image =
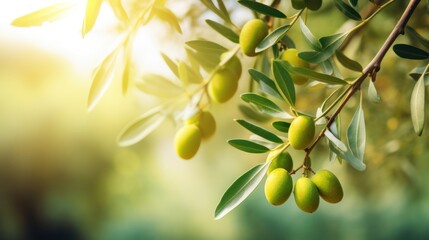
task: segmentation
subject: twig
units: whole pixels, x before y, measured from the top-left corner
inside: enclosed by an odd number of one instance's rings
[[[413,13],[416,8],[420,2],[420,0],[411,0],[397,23],[376,55],[372,60],[365,68],[361,76],[355,80],[355,82],[347,89],[348,93],[336,110],[331,116],[325,127],[321,131],[316,139],[310,147],[306,149],[306,158],[322,138],[325,132],[335,120],[336,118],[352,96],[359,90],[361,85],[368,76],[371,76],[374,80],[377,73],[380,69],[381,63],[385,56],[387,52],[393,44],[396,39],[399,35],[404,34],[404,29],[406,25]]]

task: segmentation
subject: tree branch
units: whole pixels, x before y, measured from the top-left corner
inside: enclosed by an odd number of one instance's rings
[[[385,56],[387,52],[393,44],[396,39],[399,35],[404,34],[404,30],[406,25],[413,13],[416,8],[420,2],[420,0],[411,0],[402,15],[382,46],[376,55],[368,65],[364,69],[362,74],[348,89],[349,92],[333,114],[331,116],[327,123],[311,146],[306,150],[307,152],[306,157],[307,157],[324,135],[325,132],[331,125],[352,96],[359,90],[361,85],[370,74],[374,78],[377,73],[380,69],[381,63]]]

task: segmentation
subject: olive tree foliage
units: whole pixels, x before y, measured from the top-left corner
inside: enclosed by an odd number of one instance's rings
[[[130,146],[142,140],[163,123],[167,119],[174,119],[180,128],[174,137],[177,154],[184,159],[192,159],[199,147],[215,132],[216,124],[210,110],[211,106],[228,101],[236,93],[239,80],[248,82],[248,92],[239,93],[243,103],[237,106],[247,119],[237,119],[237,123],[252,133],[249,139],[232,139],[227,142],[239,150],[254,154],[268,153],[266,161],[253,167],[242,175],[226,190],[215,211],[215,219],[223,217],[248,197],[269,172],[278,174],[282,177],[270,176],[266,184],[267,199],[276,205],[286,201],[293,189],[290,176],[301,171],[305,178],[317,173],[311,167],[311,153],[317,145],[328,148],[330,161],[346,162],[359,171],[365,170],[364,154],[366,141],[365,118],[362,99],[367,99],[375,103],[381,102],[375,83],[386,53],[392,48],[398,57],[412,60],[416,67],[408,75],[416,81],[410,99],[410,118],[416,134],[422,135],[425,124],[425,98],[426,87],[429,83],[429,28],[408,25],[409,19],[418,18],[424,23],[429,16],[429,1],[411,0],[406,2],[394,18],[396,23],[370,62],[362,67],[362,61],[346,53],[351,41],[364,33],[368,24],[380,13],[389,9],[396,0],[334,0],[330,1],[308,0],[287,0],[259,1],[241,0],[234,4],[221,0],[199,0],[207,12],[216,17],[197,23],[209,27],[235,47],[229,48],[198,36],[185,43],[186,58],[177,60],[161,52],[162,58],[175,77],[171,79],[155,73],[144,73],[142,81],[132,85],[137,75],[133,72],[132,47],[137,32],[155,18],[160,19],[181,35],[181,23],[166,0],[139,1],[138,11],[126,11],[121,0],[87,0],[82,27],[82,37],[92,31],[102,4],[109,4],[118,19],[128,27],[117,36],[118,40],[101,62],[94,68],[87,103],[88,111],[94,108],[114,79],[115,72],[122,72],[122,89],[125,94],[131,85],[148,95],[165,100],[162,104],[146,112],[126,126],[117,139],[119,146]],[[323,176],[329,176],[331,181],[318,177],[314,181],[302,180],[304,186],[294,190],[295,200],[301,209],[311,212],[317,209],[319,198],[342,200],[342,188],[333,174],[324,172]],[[75,7],[75,1],[65,1],[16,18],[11,24],[18,27],[36,26],[61,18]],[[311,17],[310,12],[329,11],[342,17],[345,24],[336,33],[328,32],[317,38],[307,24]],[[315,103],[317,110],[313,112],[305,112],[298,107],[300,91],[316,87],[320,90],[322,101]],[[237,8],[245,8],[253,12],[254,19],[240,27],[232,21],[231,14]],[[288,148],[305,151],[305,158],[294,160],[296,166],[282,167],[278,161],[289,161],[290,156],[283,158]],[[348,123],[341,121],[341,112],[351,98],[357,98],[354,115]],[[295,39],[288,33],[292,29],[298,29],[310,51],[295,51]],[[400,34],[405,34],[409,43],[394,43]],[[254,65],[242,66],[243,58],[249,58]],[[288,171],[272,171],[271,164]],[[329,196],[329,189],[336,189],[337,196]],[[273,127],[269,130],[258,123],[268,123]],[[308,123],[297,123],[305,117]],[[276,186],[287,186],[288,190],[280,189]],[[361,45],[370,44],[367,38]],[[322,21],[321,26],[331,24]],[[278,185],[268,186],[272,181]],[[329,185],[327,191],[324,182]]]

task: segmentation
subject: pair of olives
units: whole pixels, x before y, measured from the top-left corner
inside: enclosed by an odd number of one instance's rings
[[[215,132],[216,128],[216,124],[215,120],[213,116],[210,112],[206,111],[200,111],[194,116],[185,121],[185,125],[180,128],[176,133],[174,141],[175,149],[177,154],[183,159],[187,160],[192,158],[197,152],[200,146],[202,140],[209,139]]]
[[[225,65],[213,74],[208,85],[208,92],[211,99],[218,103],[223,103],[227,101],[234,95],[237,90],[238,86],[238,82],[241,76],[242,68],[240,60],[234,55]],[[221,62],[226,56],[226,52],[220,56]]]
[[[327,170],[322,170],[316,173],[311,179],[304,176],[299,178],[296,182],[293,188],[293,181],[291,176],[287,170],[283,168],[276,168],[270,172],[265,183],[265,194],[269,203],[276,206],[282,204],[288,200],[292,192],[292,187],[296,205],[303,211],[310,213],[316,211],[319,205],[319,196],[326,201],[330,203],[337,203],[341,201],[343,197],[343,192],[341,184],[335,175],[331,172]]]
[[[268,34],[268,28],[267,24],[263,21],[259,19],[252,19],[245,24],[242,29],[240,33],[239,43],[242,51],[245,55],[250,56],[257,56],[255,50],[258,45]],[[281,54],[280,59],[288,62],[292,65],[296,67],[309,67],[309,64],[298,57],[298,50],[293,48],[288,48]],[[295,84],[302,85],[306,83],[308,79],[304,77],[291,74],[291,76]]]

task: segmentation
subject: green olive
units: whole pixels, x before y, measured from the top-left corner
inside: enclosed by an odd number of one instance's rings
[[[319,205],[319,195],[318,190],[316,186],[309,178],[305,177],[301,177],[295,182],[294,195],[295,201],[298,207],[302,210],[309,213],[316,211]]]
[[[343,197],[343,190],[340,182],[335,175],[331,172],[327,170],[320,170],[311,179],[318,189],[320,196],[326,201],[330,203],[337,203],[341,201]]]
[[[234,95],[237,90],[238,86],[238,82],[235,78],[235,75],[228,69],[219,69],[212,77],[208,85],[208,91],[211,98],[215,101],[219,103],[222,103],[227,101]]]
[[[301,115],[301,116],[296,117],[292,122],[289,129],[288,136],[289,142],[292,147],[297,150],[302,150],[306,148],[312,143],[315,133],[315,124],[312,118],[305,116]]]
[[[292,191],[293,181],[289,173],[285,169],[281,168],[277,168],[270,173],[267,178],[265,184],[265,194],[266,198],[270,204],[275,205],[280,205],[284,203],[289,197]]]
[[[283,152],[275,158],[272,161],[267,171],[267,174],[271,173],[274,170],[278,168],[282,168],[288,171],[289,172],[291,172],[293,168],[293,161],[291,155],[286,151]],[[267,159],[268,161],[270,158],[270,156],[268,156]],[[272,154],[271,152],[270,155]]]
[[[240,61],[238,57],[234,56],[224,65],[224,69],[225,68],[229,70],[233,73],[234,73],[236,77],[235,77],[237,81],[239,80],[242,73],[242,66]],[[220,57],[221,61],[223,60],[228,53],[223,53]]]
[[[200,129],[202,138],[204,140],[208,139],[215,133],[216,127],[216,122],[212,114],[208,111],[200,111],[196,113],[196,114],[185,121],[185,124],[194,124]]]
[[[179,156],[184,159],[189,159],[193,157],[197,152],[199,148],[201,142],[201,138],[202,138],[200,129],[194,124],[188,124],[190,125],[185,125],[178,130],[175,136],[174,142],[175,148],[176,151]]]
[[[313,11],[315,11],[321,8],[322,4],[322,0],[307,0],[307,8]]]
[[[303,67],[308,68],[309,64],[300,58],[299,58],[298,54],[298,50],[293,48],[289,48],[283,52],[280,58],[285,61],[289,62],[292,66],[297,67]],[[292,74],[291,75],[292,79],[296,85],[301,85],[305,84],[308,80],[307,78],[300,76]]]
[[[307,3],[305,2],[308,0],[294,0],[290,1],[292,2],[292,7],[297,10],[301,10],[301,9],[305,8]]]
[[[239,44],[243,53],[248,56],[254,56],[256,55],[255,50],[257,46],[268,34],[268,28],[267,24],[263,21],[259,19],[252,19],[245,23],[240,33],[239,40]]]

